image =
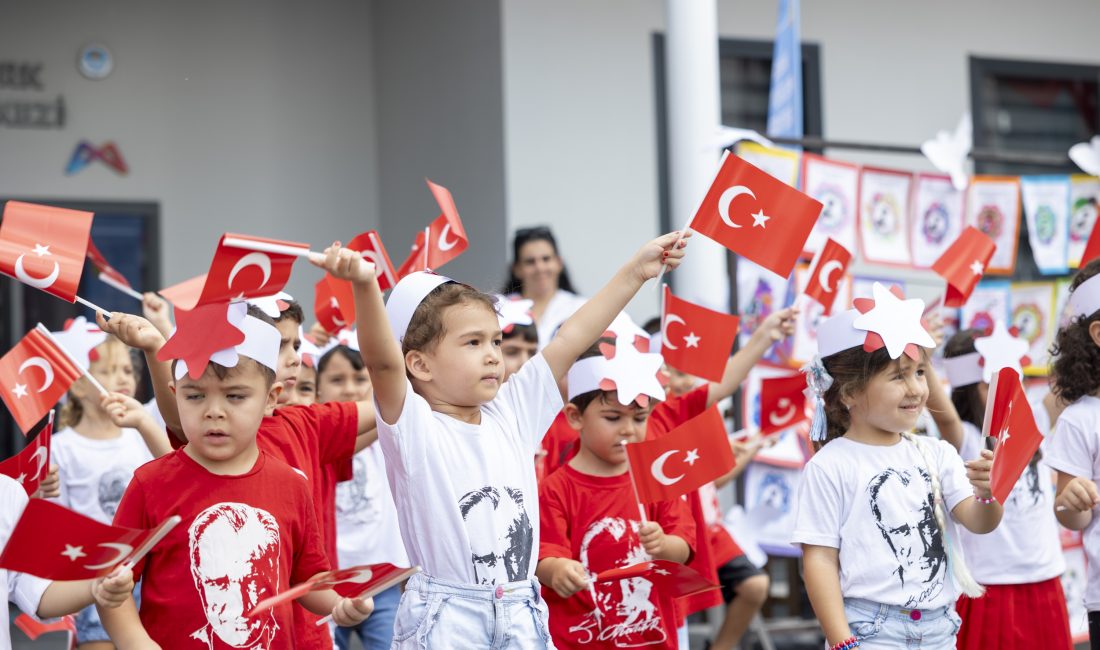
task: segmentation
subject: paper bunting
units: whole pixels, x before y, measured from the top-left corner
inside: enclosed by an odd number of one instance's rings
[[[948,176],[924,173],[918,173],[914,179],[913,205],[910,217],[910,241],[913,265],[918,268],[930,268],[959,236],[964,225],[965,193],[956,189]]]
[[[911,264],[908,216],[913,175],[903,172],[865,167],[861,170],[859,214],[860,249],[865,262],[894,266]]]
[[[1069,239],[1067,257],[1070,268],[1078,268],[1087,243],[1096,223],[1100,198],[1100,179],[1091,176],[1079,175],[1072,175],[1070,179],[1070,214],[1068,230]]]
[[[742,141],[736,148],[736,155],[756,167],[766,172],[775,178],[792,187],[797,186],[799,170],[799,153],[786,149],[765,147],[753,142]]]
[[[1011,325],[1017,329],[1019,336],[1028,342],[1029,348],[1027,355],[1031,362],[1022,369],[1025,375],[1041,375],[1046,374],[1049,362],[1049,348],[1052,343],[1056,325],[1056,285],[1052,283],[1012,283],[1010,287],[1010,305]]]
[[[812,255],[818,252],[828,238],[832,238],[849,251],[857,250],[857,239],[856,232],[859,174],[858,165],[835,161],[811,154],[802,154],[802,186],[805,193],[823,204],[823,209],[804,247],[803,255]]]
[[[1009,321],[1010,287],[1009,282],[1002,280],[981,281],[974,290],[969,300],[960,310],[960,328],[965,329],[977,329],[983,331],[991,331],[997,320]]]
[[[1040,272],[1047,275],[1068,272],[1068,225],[1070,214],[1071,184],[1067,176],[1020,176],[1020,188],[1033,258]]]
[[[967,196],[967,224],[975,226],[993,240],[997,246],[985,274],[1011,275],[1015,268],[1020,220],[1019,181],[1018,177],[976,176],[973,180]]]

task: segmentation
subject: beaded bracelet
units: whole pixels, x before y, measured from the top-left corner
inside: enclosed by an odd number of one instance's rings
[[[992,497],[986,498],[975,496],[975,500],[980,504],[987,505],[995,503],[996,499]]]
[[[832,646],[830,650],[852,650],[850,649],[862,646],[855,636],[851,636],[851,637]]]

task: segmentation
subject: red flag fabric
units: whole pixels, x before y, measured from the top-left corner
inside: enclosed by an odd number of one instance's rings
[[[39,289],[73,303],[83,270],[90,235],[93,213],[12,201],[7,201],[0,226],[0,271],[32,287]]]
[[[682,372],[698,376],[713,382],[721,381],[738,332],[739,317],[711,310],[676,297],[666,285],[664,291],[661,338],[662,344],[661,353],[667,364]]]
[[[173,518],[154,528],[145,530],[106,525],[44,499],[30,499],[0,556],[0,568],[21,572],[51,580],[84,580],[108,575],[120,564],[148,551],[147,545],[160,533],[178,523],[178,518]]]
[[[76,647],[76,628],[74,616],[66,616],[47,622],[40,621],[25,614],[20,614],[13,622],[15,626],[25,633],[29,639],[35,640],[44,634],[51,632],[63,631],[68,633],[69,640],[67,647],[71,649]]]
[[[729,472],[736,465],[724,423],[716,407],[712,407],[657,439],[626,445],[631,474],[641,503],[650,503],[678,498]]]
[[[965,304],[984,273],[987,266],[994,253],[996,246],[994,240],[974,226],[968,226],[933,265],[932,269],[948,283],[944,303],[945,307],[961,307]]]
[[[851,253],[841,244],[829,237],[819,253],[810,273],[809,279],[804,293],[808,296],[822,305],[824,309],[823,315],[829,315],[837,295],[837,289],[847,269],[852,257]]]
[[[374,565],[363,565],[321,573],[275,596],[262,600],[246,615],[250,617],[275,607],[282,603],[296,599],[312,591],[332,589],[342,596],[348,598],[363,598],[370,597],[406,579],[419,571],[419,567],[401,568],[386,562]]]
[[[767,435],[779,432],[808,419],[805,411],[806,399],[804,391],[807,386],[805,377],[799,373],[788,377],[766,378],[762,380],[760,396],[760,434]]]
[[[209,272],[160,291],[161,295],[179,309],[191,310],[198,306],[219,302],[236,301],[275,295],[284,288],[289,278],[294,261],[310,251],[307,244],[226,233],[219,242]],[[284,248],[288,253],[269,252],[271,247]],[[236,245],[226,245],[227,240],[233,241]]]
[[[360,252],[364,260],[375,263],[377,279],[380,289],[384,291],[392,288],[397,282],[398,276],[378,233],[372,230],[358,235],[347,244],[348,249]],[[454,216],[464,240],[466,234],[461,229],[461,224],[455,211]],[[453,208],[453,200],[449,202]]]
[[[1100,257],[1100,219],[1096,219],[1088,239],[1079,264],[1079,268],[1084,266],[1089,262],[1097,257]]]
[[[437,270],[445,264],[458,256],[468,248],[468,239],[451,193],[445,188],[428,180],[426,181],[442,212],[425,231],[418,233],[409,256],[397,271],[397,277],[402,278],[412,272],[431,270]]]
[[[22,485],[28,496],[33,495],[38,489],[41,482],[47,475],[49,471],[50,455],[50,446],[53,429],[52,416],[45,426],[32,441],[18,454],[0,462],[0,473],[12,478]]]
[[[1022,385],[1020,375],[1012,368],[1003,368],[995,374],[989,387],[986,411],[983,424],[983,434],[998,438],[991,474],[991,489],[994,499],[1005,505],[1012,490],[1041,444],[1043,437],[1036,424]]]
[[[29,432],[54,406],[82,374],[82,370],[42,331],[36,329],[30,331],[19,343],[0,359],[0,396],[22,431]]]
[[[343,316],[339,302],[335,294],[333,284],[342,282],[327,274],[315,284],[314,314],[317,321],[327,333],[334,335],[349,324]]]
[[[821,203],[738,157],[727,153],[713,182],[691,222],[690,227],[734,252],[784,277],[789,276],[822,209]]]
[[[601,572],[596,577],[596,582],[603,582],[635,578],[643,578],[653,583],[653,590],[665,599],[679,598],[719,588],[694,570],[682,564],[667,560],[651,560],[625,567]]]
[[[93,240],[89,239],[86,255],[88,259],[97,270],[102,280],[117,285],[128,288],[133,288],[123,274],[109,264],[105,257],[95,245]]]

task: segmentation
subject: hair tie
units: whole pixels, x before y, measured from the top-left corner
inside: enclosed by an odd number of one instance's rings
[[[825,441],[827,430],[827,421],[825,409],[824,394],[831,386],[834,380],[825,368],[819,356],[815,355],[811,362],[802,367],[800,371],[805,372],[808,389],[813,392],[814,402],[814,411],[810,428],[810,438],[814,441]]]

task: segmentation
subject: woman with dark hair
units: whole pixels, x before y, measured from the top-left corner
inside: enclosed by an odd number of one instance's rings
[[[575,294],[567,272],[558,251],[556,240],[547,226],[516,229],[513,241],[513,262],[510,268],[508,281],[500,292],[510,298],[521,298],[533,301],[532,312],[538,329],[540,349],[548,343],[560,324],[575,312],[586,300]]]

